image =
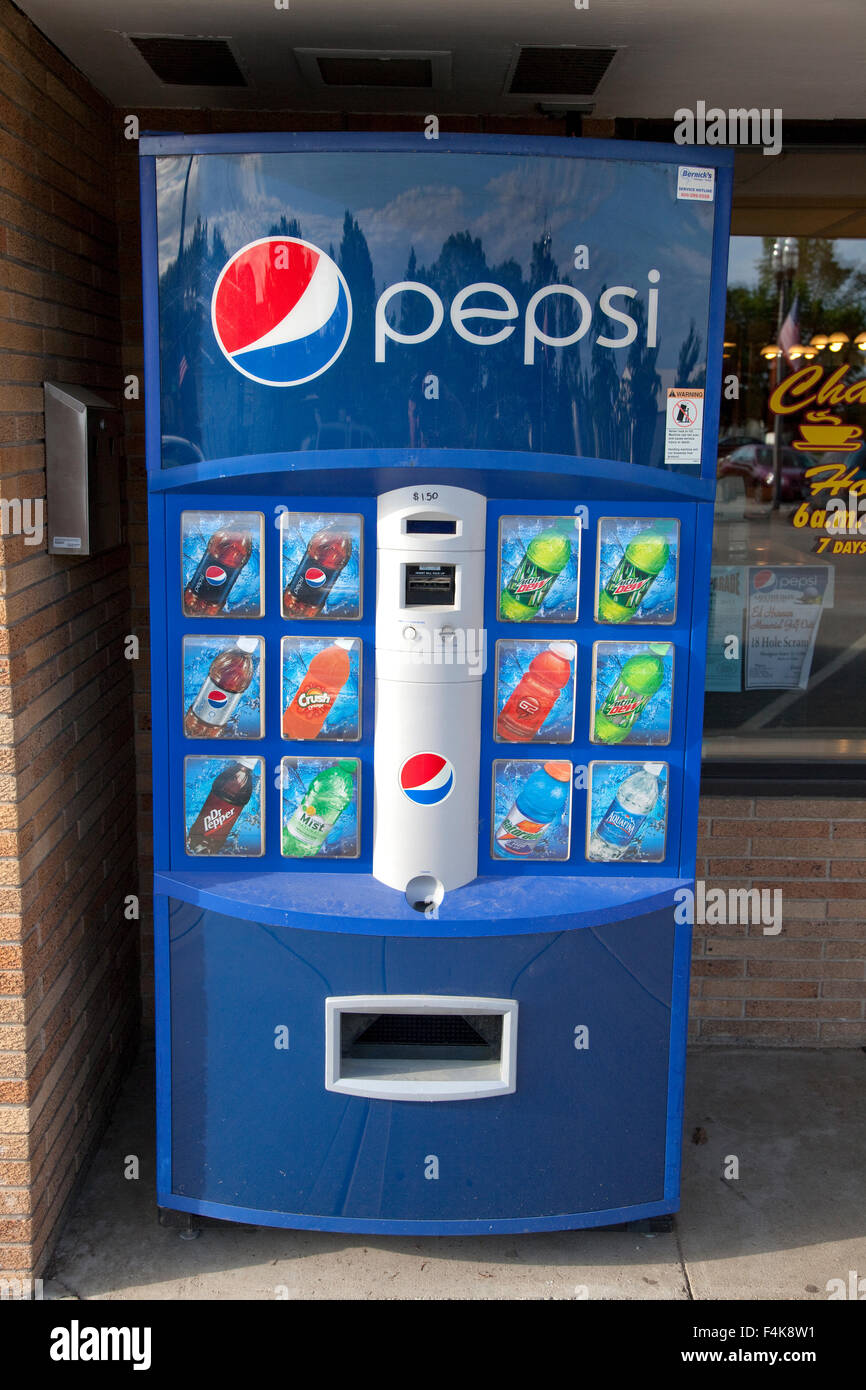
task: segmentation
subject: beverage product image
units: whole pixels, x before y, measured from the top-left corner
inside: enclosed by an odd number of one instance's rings
[[[252,795],[255,784],[253,760],[239,759],[230,763],[216,776],[209,793],[188,834],[186,847],[188,853],[198,855],[212,855],[221,853],[229,834],[242,814]]]
[[[239,638],[236,644],[220,653],[211,664],[208,673],[195,698],[186,712],[183,725],[185,736],[192,738],[217,738],[223,735],[225,728],[251,682],[254,674],[254,663],[252,654],[258,648],[258,638]]]
[[[558,821],[569,802],[570,794],[571,766],[569,762],[549,761],[530,775],[495,832],[495,847],[499,853],[523,857],[535,857],[552,826]]]
[[[282,854],[288,857],[311,857],[318,854],[339,819],[354,797],[358,763],[353,759],[342,759],[318,772],[282,831]]]
[[[664,569],[670,554],[670,545],[663,535],[648,529],[629,542],[619,563],[598,596],[598,620],[611,623],[619,623],[631,620],[644,601],[652,584]]]
[[[663,769],[662,763],[645,763],[623,781],[617,789],[615,796],[602,816],[591,836],[587,857],[592,860],[612,861],[622,858],[637,839],[647,818],[656,806],[660,794],[659,775]]]
[[[554,642],[546,650],[536,655],[498,714],[495,733],[500,740],[515,742],[531,740],[544,724],[571,675],[576,651],[572,642]]]
[[[499,613],[501,620],[511,622],[522,622],[542,616],[540,611],[556,580],[571,558],[571,540],[560,528],[552,527],[543,531],[529,542],[524,555],[500,594]]]
[[[285,617],[314,618],[321,614],[335,582],[351,558],[353,547],[352,537],[339,529],[325,528],[315,533],[308,543],[304,555],[285,588],[283,595],[283,613]]]
[[[664,663],[661,656],[649,649],[644,653],[635,654],[624,661],[617,678],[611,686],[601,704],[596,708],[593,729],[593,740],[609,744],[621,743],[635,726],[648,702],[664,682]]]
[[[285,739],[296,740],[313,739],[317,737],[326,721],[339,694],[348,681],[351,668],[350,650],[352,646],[352,639],[338,639],[315,654],[290,704],[284,711],[282,719],[282,734]]]
[[[204,554],[183,592],[183,611],[188,616],[215,616],[224,608],[231,591],[252,553],[253,541],[249,530],[220,529],[210,537]]]

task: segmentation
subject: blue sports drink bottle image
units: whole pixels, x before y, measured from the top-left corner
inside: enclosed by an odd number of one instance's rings
[[[494,834],[496,853],[528,857],[533,855],[553,825],[557,822],[568,802],[570,791],[571,765],[567,762],[550,761],[530,775]]]

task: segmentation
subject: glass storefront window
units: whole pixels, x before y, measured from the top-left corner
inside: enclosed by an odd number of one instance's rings
[[[730,250],[723,394],[721,407],[705,716],[705,759],[709,764],[752,760],[781,764],[789,760],[850,761],[866,758],[866,386],[866,240],[733,237]]]

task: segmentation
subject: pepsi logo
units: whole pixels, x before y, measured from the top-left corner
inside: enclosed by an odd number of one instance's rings
[[[228,698],[227,694],[222,689],[215,689],[210,691],[207,697],[209,706],[215,709],[220,709],[226,705]]]
[[[317,567],[310,567],[305,571],[304,578],[307,585],[314,588],[321,587],[326,581],[327,576],[323,570]]]
[[[227,573],[222,567],[215,565],[206,567],[205,574],[206,581],[212,586],[218,586],[223,584],[227,577]]]
[[[293,237],[266,237],[249,243],[234,254],[221,271],[213,291],[211,312],[213,331],[221,351],[236,370],[260,384],[281,387],[302,384],[321,374],[334,362],[344,348],[352,323],[351,299],[346,281],[335,261],[311,243]]]
[[[441,755],[431,752],[423,752],[411,756],[403,762],[398,777],[400,787],[404,795],[415,804],[425,806],[437,805],[444,801],[452,791],[454,783],[454,770],[450,761]]]

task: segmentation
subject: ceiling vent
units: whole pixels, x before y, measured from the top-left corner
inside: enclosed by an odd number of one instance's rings
[[[130,40],[161,82],[168,85],[206,87],[247,87],[248,83],[240,68],[227,39],[218,37],[198,37],[155,35],[129,35]]]
[[[313,86],[380,89],[441,90],[451,85],[451,52],[429,51],[353,51],[330,49],[298,49],[294,51],[302,74]]]
[[[594,95],[617,50],[613,48],[545,47],[527,47],[519,50],[506,89],[509,94],[526,96],[582,99]]]

